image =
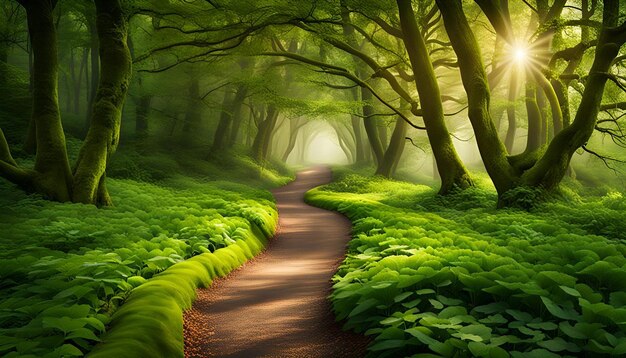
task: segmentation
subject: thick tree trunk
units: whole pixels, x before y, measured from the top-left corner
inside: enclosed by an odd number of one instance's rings
[[[26,9],[30,37],[32,42],[33,54],[33,110],[32,115],[35,123],[37,148],[34,170],[37,174],[34,181],[35,190],[55,200],[62,201],[69,201],[71,197],[71,172],[66,150],[65,136],[62,127],[58,103],[58,66],[56,30],[54,24],[52,13],[54,5],[52,1],[46,0],[22,2]]]
[[[436,2],[442,14],[445,27],[455,52],[457,56],[463,84],[468,98],[468,110],[469,118],[475,133],[478,146],[485,167],[499,194],[506,192],[515,185],[515,176],[512,168],[507,159],[507,152],[505,146],[500,140],[496,129],[491,119],[489,111],[490,95],[488,81],[484,68],[478,44],[463,12],[461,0],[437,0]]]
[[[109,158],[115,151],[118,146],[122,112],[132,73],[132,62],[130,52],[127,44],[128,28],[128,21],[126,16],[123,12],[120,0],[95,0],[97,17],[97,25],[101,66],[101,73],[92,113],[91,125],[84,143],[79,154],[74,177],[73,201],[101,205],[111,205],[105,186],[105,173]]]
[[[445,194],[456,188],[466,188],[473,185],[468,172],[459,158],[444,120],[444,115],[439,88],[431,61],[423,38],[418,29],[415,16],[412,9],[411,0],[397,0],[404,43],[410,60],[415,78],[415,84],[420,98],[420,102],[423,112],[423,118],[428,136],[441,178],[440,194]]]

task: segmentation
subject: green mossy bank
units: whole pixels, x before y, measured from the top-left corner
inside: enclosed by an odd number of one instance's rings
[[[60,203],[46,200],[37,195],[27,195],[4,181],[0,182],[0,320],[0,357],[66,357],[90,354],[95,357],[183,356],[182,311],[191,305],[197,287],[209,286],[214,278],[225,275],[261,251],[277,226],[277,212],[273,198],[266,188],[283,184],[291,179],[288,173],[265,168],[259,180],[250,174],[261,170],[243,156],[233,156],[229,163],[213,163],[186,157],[187,168],[179,167],[172,154],[141,155],[132,150],[122,150],[111,165],[108,186],[115,206],[99,209],[91,205]],[[70,156],[76,153],[70,140]]]
[[[190,308],[195,296],[196,289],[200,287],[208,287],[214,278],[224,276],[258,254],[265,247],[267,236],[252,223],[245,236],[237,239],[235,243],[211,253],[205,253],[174,265],[162,273],[133,290],[124,305],[113,315],[111,328],[103,338],[103,342],[94,348],[88,357],[182,357],[184,349],[183,340],[183,323],[182,314],[184,310]]]
[[[350,243],[347,256],[334,279],[334,288],[331,298],[337,319],[346,319],[345,327],[376,337],[369,348],[371,357],[472,357],[510,357],[617,356],[626,354],[626,203],[621,193],[614,192],[603,195],[587,195],[584,199],[572,193],[557,201],[540,204],[529,212],[511,209],[497,210],[492,206],[497,195],[486,179],[478,176],[477,187],[446,197],[437,196],[432,187],[348,174],[335,182],[308,192],[306,198],[309,203],[343,213],[353,222],[353,239]]]

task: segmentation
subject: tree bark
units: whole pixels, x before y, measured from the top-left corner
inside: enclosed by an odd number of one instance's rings
[[[485,167],[499,194],[506,192],[515,185],[515,178],[512,168],[508,163],[506,148],[499,138],[489,112],[490,96],[488,81],[483,65],[479,47],[462,9],[461,0],[435,0],[443,16],[445,27],[455,52],[457,56],[463,84],[468,98],[468,110],[469,118],[475,133],[478,146]]]
[[[73,201],[101,205],[107,205],[111,204],[105,185],[105,172],[110,157],[115,151],[119,143],[119,138],[122,112],[132,73],[132,61],[127,42],[128,30],[128,20],[122,9],[120,0],[95,0],[97,19],[96,25],[99,39],[99,51],[101,66],[100,80],[92,111],[91,124],[84,143],[79,154],[74,175]]]
[[[86,13],[87,21],[87,25],[90,36],[90,74],[91,72],[90,81],[90,86],[88,94],[88,103],[85,118],[85,133],[90,126],[91,116],[91,110],[93,107],[97,92],[100,75],[99,43],[96,23]]]
[[[371,103],[373,97],[369,89],[361,88],[361,97],[364,104],[363,105],[362,109],[364,117],[364,125],[366,134],[376,161],[377,165],[383,161],[384,153],[379,134],[378,127],[375,117],[373,117],[374,113],[374,109]]]
[[[214,135],[213,143],[211,149],[212,152],[217,152],[221,151],[225,149],[229,134],[232,120],[232,113],[234,96],[230,90],[227,87],[224,93],[224,95],[222,104],[221,108],[220,119]]]
[[[423,118],[428,136],[441,178],[440,194],[445,194],[456,188],[463,189],[473,185],[469,174],[458,156],[447,128],[445,124],[440,92],[439,88],[423,37],[418,29],[410,0],[397,0],[404,43],[411,63],[415,79],[415,84],[420,98],[420,102],[423,112]]]
[[[248,88],[244,83],[238,86],[236,94],[233,101],[232,110],[232,125],[228,140],[227,147],[232,147],[236,143],[239,133],[242,121],[243,121],[242,114],[243,104],[248,92]]]
[[[381,175],[387,177],[391,177],[399,161],[404,149],[405,139],[408,129],[408,124],[401,118],[397,118],[393,132],[387,150],[385,151],[384,158],[381,165],[378,166],[376,173],[377,175]]]
[[[542,147],[542,116],[537,103],[536,94],[536,85],[531,81],[527,81],[525,92],[525,102],[528,121],[528,132],[525,153],[530,153],[537,150]]]
[[[194,136],[196,135],[200,125],[202,116],[201,113],[201,108],[199,104],[200,99],[199,88],[199,81],[197,77],[194,77],[190,83],[188,97],[188,107],[185,116],[183,128],[184,140],[188,145],[194,142]]]
[[[135,111],[135,133],[137,138],[142,139],[148,137],[149,131],[149,118],[151,107],[152,99],[152,95],[147,94],[143,93],[145,94],[141,94],[137,100]]]
[[[514,69],[511,76],[508,92],[508,102],[506,108],[507,117],[508,121],[508,126],[506,134],[505,142],[505,146],[509,154],[511,154],[514,146],[516,131],[517,127],[516,116],[516,101],[518,94],[518,79],[519,75],[517,71]]]
[[[66,150],[65,136],[62,127],[58,102],[58,66],[56,30],[52,14],[53,9],[56,2],[48,0],[38,0],[34,1],[21,1],[22,5],[26,8],[29,31],[33,52],[33,107],[32,116],[35,125],[37,149],[34,170],[37,174],[34,181],[35,190],[54,200],[67,201],[71,200],[71,172]]]

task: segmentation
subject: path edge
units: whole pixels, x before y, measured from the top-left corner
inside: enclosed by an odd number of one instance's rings
[[[107,333],[102,337],[102,341],[86,356],[95,358],[152,357],[184,357],[183,311],[190,308],[196,297],[196,289],[209,287],[215,278],[223,277],[260,253],[277,230],[278,220],[277,215],[273,215],[274,222],[270,223],[271,232],[264,233],[256,223],[250,221],[250,229],[244,239],[237,239],[235,243],[211,253],[204,253],[175,264],[131,291],[129,297],[113,316]]]

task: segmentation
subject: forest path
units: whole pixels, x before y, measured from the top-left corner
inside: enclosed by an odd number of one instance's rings
[[[345,253],[346,245],[350,238],[351,223],[340,214],[309,206],[304,203],[304,193],[311,188],[327,183],[331,180],[331,171],[323,166],[299,172],[294,182],[273,191],[279,209],[279,231],[263,253],[227,277],[216,281],[210,288],[198,290],[198,296],[192,308],[185,313],[185,357],[304,357],[311,358],[364,357],[368,340],[360,335],[342,331],[340,324],[335,322],[327,296],[330,292],[330,280]]]

